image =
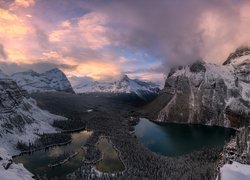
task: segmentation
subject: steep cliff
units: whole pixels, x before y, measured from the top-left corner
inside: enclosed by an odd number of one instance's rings
[[[49,112],[42,110],[36,106],[35,100],[23,96],[22,92],[15,82],[12,79],[5,75],[0,71],[0,139],[1,147],[5,148],[11,155],[18,153],[18,151],[15,147],[18,141],[27,142],[31,142],[37,138],[37,133],[44,133],[57,132],[51,125],[55,119],[60,119],[65,120],[65,118],[51,114]]]
[[[250,113],[250,48],[241,48],[232,53],[223,65],[208,64],[202,61],[198,61],[190,65],[173,68],[166,79],[165,86],[156,99],[151,104],[146,107],[147,112],[157,121],[184,123],[193,123],[231,127],[239,127],[249,123]]]

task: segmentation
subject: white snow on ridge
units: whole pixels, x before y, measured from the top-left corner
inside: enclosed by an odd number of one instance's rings
[[[159,86],[155,84],[150,82],[146,82],[136,79],[130,79],[126,74],[124,77],[119,80],[115,81],[96,81],[90,78],[84,77],[86,78],[77,79],[77,77],[73,77],[69,79],[71,80],[73,87],[74,91],[78,94],[85,93],[102,92],[100,93],[136,93],[137,95],[141,95],[141,91],[145,92],[154,93],[158,93],[159,89]]]
[[[58,131],[53,127],[52,126],[53,121],[56,120],[67,120],[67,118],[66,118],[49,113],[48,111],[42,110],[35,105],[33,100],[24,98],[23,103],[21,104],[17,107],[11,113],[17,114],[25,118],[25,117],[29,117],[33,121],[30,123],[25,124],[24,128],[21,132],[16,128],[12,129],[14,130],[7,130],[11,132],[12,133],[4,133],[5,131],[4,129],[0,131],[2,135],[0,139],[0,141],[1,147],[5,148],[11,155],[14,155],[19,154],[19,149],[18,151],[15,147],[18,141],[26,142],[26,143],[35,141],[38,137],[36,133],[42,134],[43,133],[53,133]],[[9,120],[10,113],[3,113],[5,114],[1,114],[0,119],[2,119],[1,125],[3,121],[5,123],[11,120]],[[28,110],[24,107],[29,106]]]
[[[41,109],[36,105],[36,101],[33,99],[24,97],[22,93],[16,83],[6,75],[0,72],[5,79],[1,79],[0,84],[0,131],[0,146],[6,149],[11,155],[15,155],[21,153],[16,149],[16,145],[18,141],[27,142],[32,142],[38,138],[37,133],[41,134],[44,133],[52,133],[58,131],[52,126],[53,120],[66,120],[66,118],[52,114],[47,111]]]
[[[226,164],[222,167],[220,171],[221,173],[221,180],[250,180],[250,165],[246,165],[236,162],[231,163],[233,164]],[[218,176],[217,179],[218,180]]]
[[[22,92],[15,82],[5,74],[3,74],[0,69],[0,136],[0,180],[31,180],[33,175],[24,168],[22,164],[17,164],[13,163],[11,156],[19,154],[20,152],[16,147],[18,141],[21,141],[27,143],[35,141],[38,137],[37,134],[58,132],[58,130],[52,126],[53,120],[68,120],[66,118],[52,114],[47,111],[41,109],[36,105],[36,101],[33,99],[24,97]]]
[[[243,55],[243,56],[232,59],[230,64],[234,66],[237,66],[245,62],[250,61],[250,54],[246,55]]]
[[[33,180],[32,176],[34,175],[27,170],[26,170],[22,164],[17,164],[13,163],[12,162],[11,164],[12,158],[11,156],[5,149],[1,148],[0,149],[0,157],[2,158],[0,161],[0,179],[3,180]],[[8,169],[5,169],[5,168],[8,163],[11,163]]]
[[[235,82],[234,69],[232,66],[224,66],[213,64],[206,64],[206,77],[212,80],[219,79],[223,79],[229,89],[233,88],[235,86],[234,83]]]
[[[57,69],[54,69],[47,71],[44,73],[40,74],[32,70],[16,73],[11,76],[14,81],[18,84],[18,86],[25,90],[29,93],[40,92],[53,92],[58,91],[73,92],[73,90],[70,83],[65,75],[61,70]]]

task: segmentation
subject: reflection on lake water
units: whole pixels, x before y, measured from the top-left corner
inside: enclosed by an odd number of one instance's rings
[[[170,156],[175,156],[184,154],[189,153],[195,150],[198,150],[204,147],[212,148],[213,147],[223,147],[225,141],[229,141],[231,137],[235,134],[235,130],[227,128],[211,126],[195,125],[173,124],[167,123],[169,124],[160,125],[152,122],[144,118],[141,118],[139,123],[135,127],[135,133],[139,141],[152,151],[163,155]]]
[[[91,131],[85,131],[87,130],[75,133],[72,134],[72,141],[70,144],[63,146],[58,146],[50,148],[46,150],[43,150],[37,151],[32,154],[31,155],[27,154],[13,158],[16,163],[23,163],[25,168],[26,168],[34,174],[36,175],[43,176],[45,173],[49,179],[50,178],[57,176],[58,177],[65,178],[65,175],[71,173],[82,165],[81,164],[84,155],[84,151],[81,148],[86,142],[89,137],[90,137],[92,133]],[[75,157],[64,164],[60,166],[52,168],[48,167],[49,163],[53,163],[53,159],[61,155],[65,152],[73,152],[71,151],[76,151],[80,153]]]
[[[98,162],[96,166],[96,169],[102,172],[110,172],[108,173],[123,171],[125,168],[122,162],[119,157],[119,155],[115,148],[113,146],[111,142],[106,138],[100,138],[98,142],[97,147],[102,153],[103,157],[103,159]]]

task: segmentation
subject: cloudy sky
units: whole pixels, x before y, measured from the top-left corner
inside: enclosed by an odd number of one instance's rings
[[[60,0],[0,0],[0,68],[7,73],[32,69],[41,72],[58,66],[69,76],[87,76],[97,79],[104,79],[118,77],[123,74],[127,74],[131,77],[137,77],[149,80],[161,80],[170,66],[177,64],[184,64],[201,58],[205,61],[218,64],[222,63],[235,48],[244,45],[250,45],[250,0],[156,0]]]

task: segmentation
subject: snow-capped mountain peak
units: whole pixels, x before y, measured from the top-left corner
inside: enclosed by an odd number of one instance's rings
[[[159,85],[154,84],[154,83],[142,81],[137,79],[130,79],[127,75],[123,75],[119,80],[111,81],[95,81],[95,80],[88,77],[83,77],[79,78],[75,77],[71,77],[70,79],[73,85],[74,91],[79,94],[82,93],[93,93],[97,92],[106,93],[134,93],[140,96],[141,96],[142,93],[158,93],[160,89],[159,90]]]
[[[58,68],[54,68],[50,70],[49,70],[42,74],[45,75],[46,75],[51,78],[55,77],[56,78],[61,78],[61,79],[66,77],[64,73],[59,69]]]
[[[20,72],[16,73],[11,76],[21,88],[25,90],[30,93],[39,92],[48,92],[61,91],[73,93],[74,92],[69,81],[68,80],[66,76],[62,71],[57,68],[55,68],[40,74],[32,70],[29,70],[24,72]]]
[[[238,48],[234,51],[236,52],[231,53],[227,59],[223,64],[224,65],[229,65],[227,64],[236,65],[243,63],[246,59],[247,60],[249,61],[250,57],[250,48],[248,47],[240,47],[242,48]]]
[[[129,81],[130,79],[126,74],[122,76],[121,81]]]

